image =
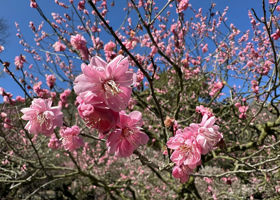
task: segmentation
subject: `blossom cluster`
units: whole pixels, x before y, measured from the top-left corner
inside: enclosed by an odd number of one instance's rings
[[[127,106],[131,96],[132,90],[131,86],[133,85],[135,77],[134,73],[128,69],[129,65],[128,58],[118,55],[111,62],[107,63],[99,57],[93,57],[88,65],[83,63],[81,67],[83,73],[76,78],[74,84],[74,89],[77,95],[76,101],[78,106],[78,110],[79,114],[89,127],[96,129],[99,133],[99,138],[107,138],[107,143],[108,151],[120,157],[127,157],[131,155],[136,148],[147,143],[149,138],[145,133],[141,131],[142,121],[142,115],[139,111],[134,111],[127,115],[124,110]],[[29,121],[25,127],[30,133],[35,134],[41,133],[51,138],[48,147],[55,149],[63,146],[65,150],[73,151],[85,144],[80,136],[80,130],[78,126],[66,127],[62,127],[63,123],[63,115],[61,108],[68,105],[66,99],[69,95],[71,91],[67,90],[61,94],[60,99],[59,106],[52,107],[52,100],[43,97],[49,95],[39,95],[41,98],[34,99],[30,107],[20,110],[24,114],[21,119]],[[52,74],[46,76],[48,88],[53,88],[55,83],[55,78]],[[60,128],[60,141],[54,132],[55,128]],[[84,42],[77,42],[75,49],[81,49],[80,46],[85,46]],[[38,89],[34,91],[40,90],[40,84]]]
[[[142,113],[135,111],[127,115],[124,110],[127,106],[131,96],[132,90],[131,85],[133,85],[134,79],[134,73],[128,69],[129,65],[128,59],[120,55],[107,63],[98,56],[93,57],[88,65],[82,64],[81,68],[83,73],[76,78],[74,84],[74,89],[77,95],[78,111],[80,115],[89,127],[94,128],[99,132],[99,138],[107,138],[107,144],[109,152],[121,157],[127,157],[131,155],[135,149],[139,146],[147,143],[149,138],[146,134],[141,131],[142,121]]]
[[[194,123],[190,124],[190,126],[183,129],[178,129],[174,137],[170,137],[167,143],[167,148],[174,150],[170,158],[172,162],[176,163],[173,169],[172,175],[176,178],[181,179],[179,180],[183,183],[188,180],[189,176],[196,167],[201,164],[201,155],[205,155],[214,148],[223,136],[219,131],[219,126],[215,125],[216,118],[214,116],[210,117],[206,114],[204,114],[201,123],[198,124]]]

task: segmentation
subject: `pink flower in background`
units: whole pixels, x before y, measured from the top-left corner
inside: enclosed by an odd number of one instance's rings
[[[41,89],[42,82],[40,80],[39,82],[34,84],[33,89],[33,91],[39,96],[37,97],[45,98],[49,98],[50,96],[50,91],[46,89]]]
[[[112,41],[108,42],[104,47],[104,50],[107,62],[108,61],[109,61],[113,59],[116,55],[116,52],[114,52],[115,47],[116,49],[116,44],[113,42]]]
[[[185,165],[180,165],[182,166],[175,166],[173,169],[172,173],[173,177],[178,178],[176,179],[180,179],[180,182],[183,183],[187,182],[189,178],[189,176],[192,172],[193,170],[189,168],[189,167]]]
[[[30,7],[33,8],[37,8],[38,5],[37,4],[35,0],[30,0]]]
[[[178,13],[180,13],[187,9],[189,6],[189,0],[178,0],[179,2],[178,9]]]
[[[36,134],[41,133],[47,136],[50,136],[53,132],[56,127],[58,127],[62,126],[63,122],[63,114],[60,107],[51,107],[52,101],[49,99],[43,99],[39,98],[33,100],[31,106],[28,108],[24,108],[20,111],[24,114],[22,117],[23,120],[29,120],[25,127],[25,129],[29,131],[31,133]]]
[[[213,96],[223,88],[223,83],[220,81],[217,82],[211,85],[211,90],[209,94],[211,96]]]
[[[56,80],[56,77],[53,75],[46,75],[46,79],[48,87],[51,89],[53,88]]]
[[[63,127],[60,131],[60,134],[62,138],[62,144],[65,149],[66,150],[73,151],[79,148],[84,145],[83,139],[79,136],[80,132],[80,131],[79,127],[75,125],[75,126],[64,128]]]
[[[212,117],[213,115],[212,109],[205,107],[202,105],[198,106],[196,106],[196,112],[200,113],[203,117],[203,115],[208,115],[208,117]]]
[[[118,112],[126,108],[131,95],[132,90],[131,86],[133,82],[133,72],[129,71],[128,68],[129,66],[128,59],[124,57],[120,55],[115,58],[109,63],[107,63],[103,60],[97,56],[91,59],[90,65],[83,64],[81,66],[83,74],[79,75],[75,80],[74,85],[74,90],[78,95],[82,93],[92,92],[105,103],[105,105],[114,111]]]
[[[71,37],[70,41],[72,46],[76,49],[80,51],[81,56],[83,60],[87,60],[89,59],[88,50],[86,46],[87,43],[85,39],[82,35],[78,34],[74,36],[71,36]]]
[[[241,119],[245,119],[246,117],[246,113],[248,109],[248,106],[240,106],[238,109],[240,113],[239,118]]]
[[[120,120],[118,124],[117,122],[117,128],[112,132],[110,134],[107,140],[107,144],[108,150],[111,153],[115,153],[116,156],[123,157],[127,157],[133,154],[133,151],[139,147],[141,145],[147,144],[149,138],[145,133],[141,131],[141,127],[143,123],[142,120],[142,115],[139,111],[134,111],[127,115],[124,111],[122,111],[118,114],[120,114]]]
[[[58,52],[61,51],[65,51],[66,47],[64,44],[59,41],[58,41],[56,42],[55,42],[53,46],[54,50],[54,51]]]
[[[52,149],[57,149],[61,147],[61,143],[58,138],[57,138],[55,134],[52,134],[51,137],[50,141],[49,139],[48,147]]]
[[[67,107],[68,106],[67,101],[67,97],[71,94],[71,90],[70,89],[66,89],[65,91],[60,94],[60,102],[59,102],[61,106],[63,106]]]
[[[20,69],[24,66],[23,65],[26,61],[26,60],[25,56],[21,55],[20,56],[16,56],[15,59],[14,63],[16,67],[16,69]]]
[[[269,0],[269,3],[272,4],[277,3],[278,0]]]
[[[258,94],[259,92],[259,88],[258,84],[259,86],[258,81],[254,80],[252,80],[251,83],[252,87],[250,88],[252,89],[254,93]]]
[[[208,51],[208,44],[205,44],[202,48],[202,52],[205,53]]]
[[[4,48],[1,44],[0,46],[0,54],[3,50],[4,52]]]
[[[201,153],[205,155],[206,154],[213,149],[214,146],[223,138],[222,134],[218,131],[220,126],[214,125],[216,119],[214,116],[210,117],[208,115],[204,115],[202,120],[200,124],[199,123],[198,133],[196,139],[201,148]]]
[[[22,96],[17,96],[16,99],[17,102],[25,102],[25,98],[21,97]]]
[[[168,141],[167,142],[167,147],[173,150],[174,150],[170,158],[177,166],[186,165],[190,168],[193,169],[198,165],[200,164],[201,156],[201,148],[199,144],[198,144],[196,140],[195,133],[188,128],[183,129],[185,130],[178,129],[175,136],[174,137],[170,137]]]

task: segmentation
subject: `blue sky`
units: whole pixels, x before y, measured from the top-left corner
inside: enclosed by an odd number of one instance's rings
[[[9,27],[9,36],[5,45],[5,51],[0,54],[0,58],[4,61],[10,61],[12,69],[14,66],[13,64],[15,56],[24,53],[22,47],[18,43],[18,38],[14,35],[16,35],[16,31],[14,23],[17,22],[20,24],[21,29],[23,33],[27,33],[29,32],[29,21],[34,21],[38,25],[42,21],[38,13],[33,9],[29,7],[29,0],[0,0],[1,4],[0,11],[0,18],[6,19]],[[189,0],[195,9],[201,7],[207,10],[210,6],[212,1],[216,3],[216,10],[220,10],[222,12],[225,7],[229,6],[228,18],[228,22],[233,24],[241,30],[244,31],[249,28],[248,9],[255,8],[258,14],[261,15],[262,0],[195,0]],[[20,89],[12,80],[8,75],[0,76],[0,87],[3,87],[6,91],[14,93],[14,97],[18,95],[23,95],[23,93]],[[52,0],[36,0],[49,18],[51,12],[58,12],[59,7],[55,5]],[[115,0],[115,4],[119,1],[123,4],[127,1],[126,0]],[[116,13],[110,13],[115,16],[119,16],[120,12]],[[25,34],[25,37],[29,38],[28,34]],[[163,0],[155,0],[160,1],[166,2]],[[116,17],[115,20],[119,19]],[[1,70],[3,69],[1,65]],[[2,100],[0,98],[0,103]]]

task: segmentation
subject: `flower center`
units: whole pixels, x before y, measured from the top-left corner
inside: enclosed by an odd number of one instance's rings
[[[45,123],[46,119],[45,115],[43,114],[45,113],[41,113],[37,116],[37,120],[39,123],[41,127],[44,123]]]
[[[116,81],[112,80],[108,80],[110,81],[106,81],[103,86],[106,93],[109,93],[114,96],[120,93],[121,91],[122,93],[121,89],[118,88],[119,85],[114,82]]]
[[[128,128],[124,128],[123,130],[122,128],[122,134],[124,137],[128,137],[133,134],[133,131],[132,130]]]
[[[191,149],[191,147],[189,145],[185,144],[184,144],[180,146],[179,150],[183,153],[189,153]]]

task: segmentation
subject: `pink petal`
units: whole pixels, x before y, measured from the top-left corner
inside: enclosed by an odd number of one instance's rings
[[[93,87],[94,89],[95,84],[90,81],[84,74],[80,74],[82,75],[77,76],[74,82],[75,86],[74,84],[74,89],[77,95],[78,94],[79,94],[86,91],[91,90],[92,90]]]
[[[107,63],[101,58],[97,56],[96,56],[92,58],[90,62],[90,65],[100,67],[105,69],[107,65]]]

